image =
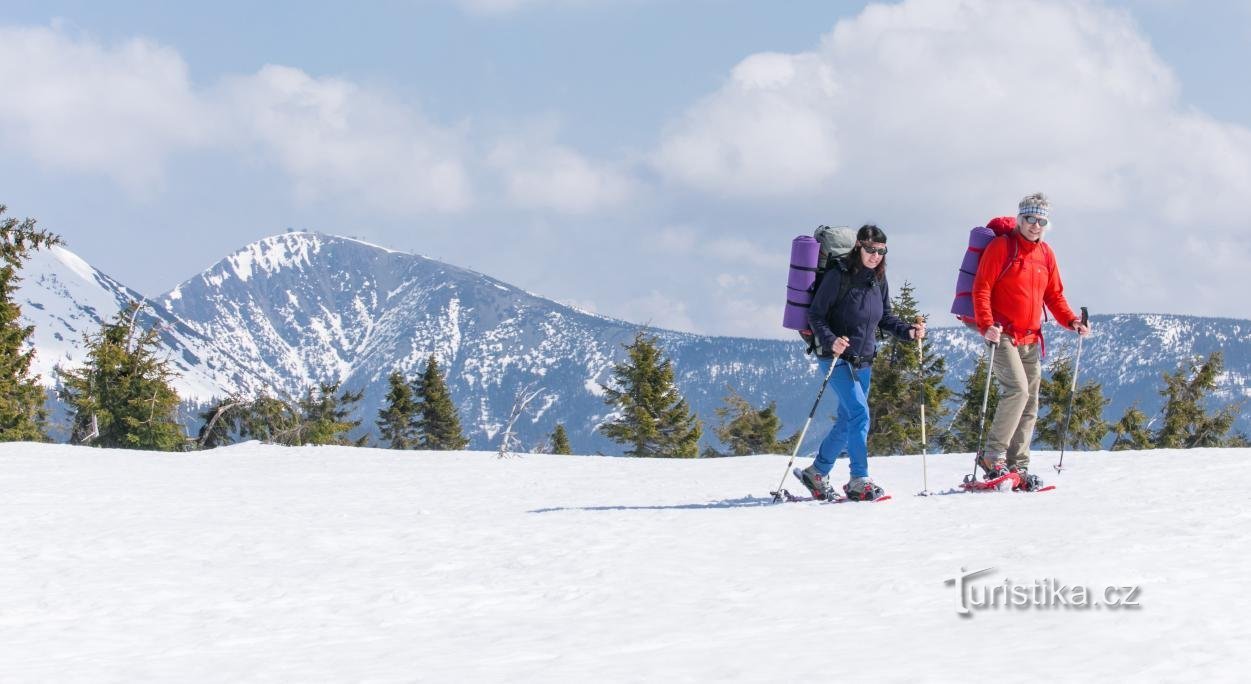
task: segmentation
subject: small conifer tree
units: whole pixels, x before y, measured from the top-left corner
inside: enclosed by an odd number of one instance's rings
[[[60,237],[36,228],[35,220],[28,218],[21,221],[3,216],[7,208],[0,204],[0,441],[47,441],[46,426],[45,394],[38,377],[29,374],[35,351],[28,343],[34,326],[22,326],[20,320],[21,310],[13,299],[19,279],[17,272],[28,258],[31,250],[49,247],[60,243]]]
[[[302,432],[302,420],[298,409],[294,404],[266,394],[262,394],[245,406],[238,417],[240,437],[244,439],[255,439],[265,443],[289,445],[301,445],[300,436]]]
[[[232,434],[239,430],[241,416],[248,403],[237,396],[231,396],[211,403],[199,416],[203,423],[197,436],[197,446],[202,449],[210,449],[232,443]]]
[[[114,322],[106,322],[97,335],[87,337],[87,360],[81,368],[58,371],[64,387],[63,396],[72,413],[72,437],[74,441],[109,448],[128,448],[162,451],[186,449],[187,439],[175,417],[180,399],[170,384],[175,376],[166,361],[158,356],[158,335],[156,327],[141,331],[136,320],[141,306],[134,304],[118,314]]]
[[[759,410],[730,387],[729,392],[723,399],[723,406],[718,407],[715,411],[721,422],[715,432],[718,438],[728,449],[728,455],[736,456],[754,454],[779,453],[784,450],[784,444],[776,439],[782,423],[776,412],[776,402],[772,402]]]
[[[550,450],[551,454],[568,455],[572,454],[572,452],[567,433],[563,425],[558,422],[550,438]]]
[[[1210,414],[1203,404],[1216,388],[1216,380],[1223,369],[1223,354],[1217,350],[1202,362],[1194,361],[1189,373],[1179,369],[1176,373],[1164,373],[1165,387],[1159,392],[1165,399],[1162,423],[1153,440],[1156,448],[1189,448],[1222,446],[1236,417],[1235,409],[1231,407]]]
[[[599,427],[600,432],[614,441],[627,446],[626,455],[637,456],[694,458],[698,456],[698,442],[702,432],[701,423],[691,410],[674,383],[674,372],[671,361],[663,357],[656,338],[639,331],[631,344],[625,345],[629,358],[613,367],[613,386],[604,386],[605,402],[616,409],[619,415]]]
[[[1130,450],[1144,450],[1153,448],[1153,439],[1149,429],[1148,417],[1134,404],[1129,407],[1112,429],[1114,437],[1111,450],[1115,451]]]
[[[348,433],[360,426],[361,420],[350,420],[353,408],[363,397],[363,391],[354,392],[346,391],[339,395],[340,383],[319,383],[317,387],[310,387],[298,404],[301,415],[301,424],[296,444],[309,445],[343,445],[364,446],[365,436],[354,442],[348,439]]]
[[[415,449],[418,444],[416,430],[419,407],[414,399],[412,387],[399,371],[390,374],[388,379],[389,387],[384,408],[379,411],[379,417],[376,422],[382,440],[392,449]]]
[[[873,364],[872,389],[868,397],[870,413],[872,419],[868,445],[871,454],[905,454],[921,452],[921,404],[925,403],[926,438],[934,442],[938,431],[932,427],[941,422],[947,413],[946,402],[952,391],[943,385],[946,362],[942,356],[925,352],[923,369],[921,350],[916,340],[902,340],[888,334],[881,343]],[[912,284],[905,282],[897,296],[892,298],[892,313],[906,321],[915,321],[919,311]],[[834,372],[846,372],[840,368]]]
[[[983,354],[965,383],[959,396],[960,402],[952,422],[940,439],[941,448],[947,453],[975,452],[982,447],[979,442],[980,428],[982,421],[982,404],[986,389],[988,366],[987,355]],[[999,397],[997,384],[992,379],[985,413],[987,430],[997,407]]]
[[[1036,426],[1035,441],[1059,450],[1062,436],[1065,442],[1064,448],[1071,450],[1090,450],[1099,448],[1110,427],[1103,419],[1103,412],[1110,400],[1103,396],[1101,384],[1092,382],[1082,383],[1074,394],[1071,390],[1073,382],[1073,367],[1070,359],[1062,359],[1053,366],[1050,378],[1041,379],[1039,391],[1039,416]],[[1072,413],[1068,420],[1067,434],[1064,429],[1070,401],[1072,396]]]
[[[414,385],[414,395],[420,406],[418,424],[419,445],[421,449],[446,451],[464,449],[468,444],[468,439],[463,435],[459,415],[452,400],[443,375],[435,355],[430,355],[423,373]]]

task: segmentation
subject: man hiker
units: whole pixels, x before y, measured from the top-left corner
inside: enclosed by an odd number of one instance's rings
[[[974,319],[978,330],[993,347],[993,372],[1000,386],[1000,399],[979,462],[990,479],[1015,470],[1019,475],[1022,489],[1032,490],[1042,486],[1041,479],[1028,473],[1031,443],[1037,417],[1043,341],[1041,327],[1044,304],[1056,321],[1085,337],[1091,330],[1074,313],[1063,294],[1063,286],[1053,250],[1041,238],[1050,225],[1050,201],[1041,193],[1034,193],[1020,200],[1015,230],[991,240],[981,256],[973,286]]]

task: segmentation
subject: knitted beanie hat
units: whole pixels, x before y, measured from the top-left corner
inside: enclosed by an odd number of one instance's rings
[[[1047,217],[1050,209],[1050,203],[1047,197],[1043,193],[1039,192],[1028,195],[1020,201],[1019,206],[1018,215],[1033,215],[1041,217]]]

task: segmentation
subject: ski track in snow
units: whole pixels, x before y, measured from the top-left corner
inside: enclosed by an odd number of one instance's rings
[[[788,459],[770,456],[687,461],[533,455],[501,460],[483,452],[429,453],[322,447],[286,448],[249,443],[196,454],[161,454],[25,444],[0,444],[0,679],[7,681],[778,681],[792,678],[956,681],[1235,680],[1251,662],[1251,594],[1247,590],[1249,498],[1243,479],[1251,449],[1068,454],[1063,475],[1052,473],[1053,451],[1034,454],[1035,469],[1059,489],[1037,495],[1004,493],[922,497],[920,457],[873,459],[872,474],[896,498],[880,504],[766,504]],[[1047,578],[1093,587],[1141,584],[1141,610],[999,609],[959,618],[948,576],[993,565],[989,586],[1010,577],[1020,585]],[[929,458],[930,489],[953,487],[972,461],[968,454]]]

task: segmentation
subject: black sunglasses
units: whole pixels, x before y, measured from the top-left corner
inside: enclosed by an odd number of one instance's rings
[[[1028,215],[1024,217],[1025,222],[1031,224],[1031,225],[1036,224],[1042,227],[1047,227],[1049,222],[1048,219],[1039,217],[1032,215]]]
[[[860,248],[865,252],[869,254],[879,254],[883,256],[887,254],[888,249],[885,245],[879,248],[875,248],[866,245],[862,243]]]

